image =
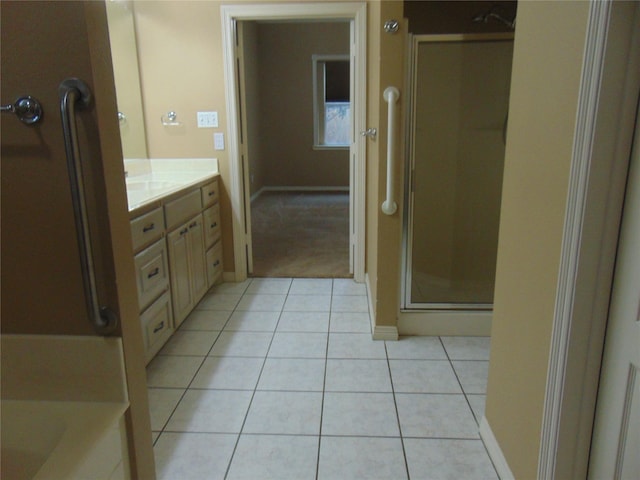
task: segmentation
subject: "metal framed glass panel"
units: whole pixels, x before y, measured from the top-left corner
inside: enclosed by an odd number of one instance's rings
[[[413,37],[411,102],[409,128],[409,151],[407,178],[407,210],[405,218],[405,250],[404,309],[492,309],[506,133],[513,41],[513,34],[478,35],[422,35]]]

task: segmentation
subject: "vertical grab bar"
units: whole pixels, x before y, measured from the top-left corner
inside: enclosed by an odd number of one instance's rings
[[[387,145],[387,175],[386,198],[381,207],[383,212],[387,215],[393,215],[397,209],[397,205],[394,199],[393,189],[394,183],[394,171],[395,167],[394,162],[395,138],[395,105],[399,97],[400,93],[397,88],[390,86],[385,89],[383,93],[383,98],[388,104],[388,122]]]
[[[117,315],[110,308],[99,305],[89,228],[84,185],[82,174],[82,162],[77,137],[75,106],[86,108],[90,105],[92,97],[89,87],[82,80],[75,78],[68,78],[59,85],[59,92],[62,124],[70,183],[77,238],[79,247],[86,307],[89,316],[97,333],[104,335],[111,333],[115,328],[118,322]]]

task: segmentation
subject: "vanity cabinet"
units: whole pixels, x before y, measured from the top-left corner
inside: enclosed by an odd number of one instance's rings
[[[145,344],[147,363],[153,358],[202,298],[210,287],[219,282],[222,276],[222,251],[218,179],[191,187],[162,199],[151,210],[147,209],[131,219],[132,240],[135,256],[136,279],[142,331]]]
[[[206,208],[203,213],[205,234],[206,262],[206,271],[208,286],[210,287],[220,280],[222,273],[222,257],[220,209],[218,201],[219,197],[218,193],[217,182],[202,187],[202,198],[203,204]]]
[[[168,234],[168,241],[171,276],[171,286],[174,309],[174,322],[176,329],[202,297],[208,288],[206,270],[203,231],[203,214],[198,214]]]
[[[146,362],[150,361],[170,337],[173,331],[171,299],[169,292],[169,272],[167,250],[165,236],[165,223],[163,209],[159,207],[135,218],[131,222],[132,242],[134,250],[134,260],[141,326],[143,334]]]

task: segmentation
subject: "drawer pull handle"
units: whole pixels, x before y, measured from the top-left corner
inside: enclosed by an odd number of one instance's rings
[[[217,222],[214,222],[213,225],[212,223],[210,228],[213,228],[217,227]]]
[[[188,228],[184,228],[184,229],[180,231],[180,235],[184,235],[184,234],[188,233]]]
[[[148,279],[149,279],[159,274],[159,267],[156,267],[155,269],[151,271],[148,275]]]
[[[153,333],[156,333],[164,328],[164,321],[161,322],[161,323],[156,326],[153,330]]]
[[[208,195],[210,197],[214,195],[215,195],[216,192],[212,190],[212,191],[209,192]]]
[[[216,260],[213,264],[213,267],[217,267],[220,263],[220,260]]]
[[[155,224],[153,223],[151,223],[143,227],[143,233],[145,233],[147,232],[155,229]]]
[[[189,225],[189,229],[191,229],[197,226],[199,224],[196,222],[194,222]]]

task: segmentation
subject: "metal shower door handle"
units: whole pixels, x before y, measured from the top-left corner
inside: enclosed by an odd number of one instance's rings
[[[68,78],[59,85],[59,92],[62,124],[70,183],[76,230],[77,240],[79,245],[85,300],[87,311],[97,333],[104,335],[113,332],[118,322],[117,314],[108,307],[99,305],[88,220],[84,184],[82,176],[82,162],[77,137],[75,107],[86,108],[90,105],[92,97],[90,89],[82,80],[75,78]]]

